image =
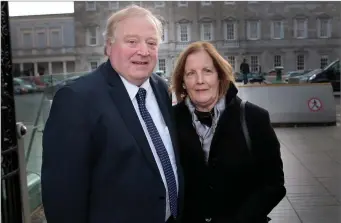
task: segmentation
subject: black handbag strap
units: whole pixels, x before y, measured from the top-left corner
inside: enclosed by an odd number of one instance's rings
[[[247,101],[243,100],[242,99],[240,106],[240,119],[242,127],[242,129],[247,146],[250,153],[252,152],[252,147],[251,140],[248,129],[246,119],[245,110],[245,106]]]

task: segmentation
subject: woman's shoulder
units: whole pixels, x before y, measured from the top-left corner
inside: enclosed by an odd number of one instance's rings
[[[187,109],[187,107],[184,101],[180,101],[182,102],[179,102],[176,104],[172,106],[175,113],[182,113],[186,111]]]
[[[247,120],[251,120],[259,122],[268,122],[269,120],[269,112],[265,108],[261,107],[258,105],[251,102],[247,101],[245,107],[245,112],[246,118]]]

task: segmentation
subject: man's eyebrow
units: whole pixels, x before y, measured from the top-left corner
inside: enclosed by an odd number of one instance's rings
[[[129,38],[134,37],[138,38],[138,35],[125,35],[124,38]]]

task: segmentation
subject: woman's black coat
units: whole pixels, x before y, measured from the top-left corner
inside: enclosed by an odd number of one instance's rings
[[[240,117],[240,100],[237,96],[237,88],[231,84],[226,96],[226,107],[219,120],[211,145],[208,164],[206,163],[200,141],[193,126],[191,114],[183,101],[173,107],[178,131],[179,146],[182,166],[185,174],[185,198],[184,223],[218,222],[225,223],[266,223],[267,216],[271,211],[285,196],[283,165],[280,152],[280,145],[269,119],[269,114],[266,110],[248,102],[246,106],[246,120],[252,142],[252,152],[248,150],[241,126]]]

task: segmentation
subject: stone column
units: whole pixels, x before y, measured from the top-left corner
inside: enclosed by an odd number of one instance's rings
[[[67,72],[67,62],[65,61],[63,61],[63,73],[66,74]]]
[[[34,64],[34,71],[33,75],[35,76],[39,76],[38,69],[38,65],[36,61]]]
[[[49,75],[52,75],[52,62],[48,62],[48,71]]]

